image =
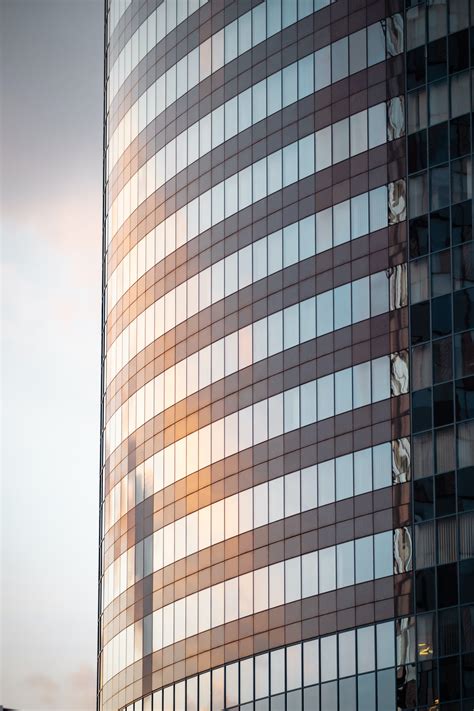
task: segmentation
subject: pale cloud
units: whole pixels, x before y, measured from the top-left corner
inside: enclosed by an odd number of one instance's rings
[[[25,681],[26,685],[30,687],[32,691],[37,697],[39,708],[54,708],[56,705],[58,696],[59,686],[51,677],[43,674],[37,674],[26,678]]]
[[[63,250],[72,250],[73,254],[82,255],[93,247],[95,251],[97,237],[100,232],[101,198],[101,183],[99,175],[94,183],[89,176],[77,176],[74,184],[59,184],[52,193],[45,195],[40,188],[35,195],[30,195],[27,204],[18,198],[18,204],[12,201],[4,208],[4,219],[7,224],[18,224],[22,231],[35,234],[43,241]]]
[[[102,70],[103,4],[100,0],[73,2],[42,0],[4,0],[0,3],[2,118],[1,232],[2,242],[2,428],[4,444],[2,451],[2,646],[0,704],[24,711],[68,710],[91,711],[95,708],[95,676],[97,613],[98,474],[100,353]]]
[[[95,706],[96,682],[96,669],[88,665],[83,665],[75,672],[70,676],[70,688],[76,699],[79,704],[83,704],[83,708],[92,708]]]
[[[92,711],[95,707],[96,680],[95,669],[88,664],[84,664],[60,680],[46,674],[35,674],[24,678],[24,688],[27,694],[36,699],[36,706],[28,706],[33,711],[43,711],[57,709],[73,709],[79,711]]]

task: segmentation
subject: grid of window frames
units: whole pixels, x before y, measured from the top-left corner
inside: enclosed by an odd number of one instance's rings
[[[189,202],[175,213],[174,218],[179,226],[178,243],[169,251],[174,251],[179,244],[184,244],[206,230],[248,206],[302,179],[342,161],[383,144],[394,138],[393,131],[387,125],[387,112],[389,108],[385,102],[380,102],[291,143],[255,162],[218,183]],[[107,218],[109,226],[108,237],[110,242],[139,206],[155,193],[158,185],[163,184],[161,172],[164,164],[153,157],[149,162],[151,167],[147,172],[148,163],[126,183],[111,205]],[[404,121],[397,131],[399,138],[405,132]],[[400,103],[397,96],[391,102]]]
[[[163,448],[163,465],[165,485],[170,484],[218,461],[260,443],[307,425],[381,401],[408,392],[408,372],[406,368],[404,354],[396,353],[383,356],[313,379],[235,411],[187,434],[183,437],[179,437]],[[401,364],[401,379],[397,366]]]
[[[257,45],[318,10],[331,4],[335,0],[305,0],[301,2],[294,0],[264,0],[248,11],[242,14],[219,31],[200,44],[164,72],[162,81],[158,80],[156,87],[161,104],[166,108],[211,74]],[[132,72],[147,55],[169,32],[209,0],[164,0],[131,37],[111,67],[107,83],[108,106],[114,107],[113,101],[120,88]]]
[[[122,16],[130,5],[132,0],[110,0],[108,19],[108,32],[109,40],[120,20]]]
[[[403,439],[379,445],[321,462],[299,471],[295,471],[277,478],[283,483],[274,500],[275,508],[271,506],[268,497],[268,484],[264,482],[243,496],[250,496],[254,507],[260,510],[253,515],[253,528],[278,518],[278,512],[285,511],[285,516],[290,516],[301,494],[300,511],[338,501],[406,481],[406,466],[401,471],[396,458],[400,449],[407,460],[409,456],[409,440]],[[163,455],[161,450],[127,473],[108,493],[104,502],[103,535],[134,507],[163,489]],[[110,568],[109,572],[112,579],[121,580],[121,568],[125,563],[127,553],[123,553],[114,560],[115,572]],[[287,486],[286,481],[292,481],[292,492]],[[105,587],[110,590],[115,586],[111,583]],[[248,513],[252,517],[252,504]],[[248,490],[242,486],[242,492]],[[108,549],[106,545],[106,562]]]
[[[279,648],[220,667],[165,688],[124,707],[121,711],[166,711],[172,708],[184,708],[196,711],[223,709],[227,711],[275,711],[317,711],[327,709],[334,711],[376,711],[395,711],[395,665],[397,640],[394,621],[357,628]]]
[[[381,21],[328,45],[292,63],[239,93],[187,128],[158,151],[155,158],[163,164],[163,181],[168,180],[175,174],[214,148],[255,123],[329,85],[366,68],[370,57],[370,65],[375,65],[387,56],[395,56],[403,50],[403,23],[400,15],[385,19],[394,31],[387,34]],[[111,136],[108,152],[109,175],[122,154],[138,135],[164,111],[168,104],[160,99],[166,92],[166,75],[162,75],[140,98],[126,114]],[[178,87],[177,94],[182,94]]]
[[[407,41],[407,138],[410,275],[413,463],[413,515],[415,524],[415,617],[411,625],[415,651],[405,663],[399,681],[399,704],[403,708],[471,709],[474,702],[472,630],[472,607],[465,604],[474,601],[474,563],[469,543],[473,536],[474,454],[474,244],[472,240],[472,69],[474,56],[473,3],[461,0],[441,0],[435,3],[408,3],[406,13]]]
[[[293,602],[350,586],[391,576],[394,570],[394,540],[401,532],[389,530],[283,560],[268,566],[264,566],[179,598],[124,628],[109,639],[105,635],[103,675],[105,682],[144,656],[168,647],[182,640],[245,617]],[[112,634],[118,628],[114,624]]]
[[[178,25],[209,1],[206,0],[163,0],[157,7],[135,31],[122,49],[110,68],[108,73],[107,92],[109,106],[126,79],[153,48],[170,32]],[[111,33],[120,18],[120,10],[125,11],[125,1],[117,13],[113,12],[115,3],[110,7],[110,21]]]
[[[252,323],[216,341],[175,364],[139,389],[113,414],[106,427],[106,447],[108,452],[112,452],[131,434],[149,420],[181,400],[219,380],[275,354],[330,332],[387,312],[389,308],[389,278],[384,270],[340,286],[295,304]],[[161,305],[156,301],[154,307]]]
[[[112,327],[108,341],[106,376],[108,385],[123,367],[144,348],[172,328],[206,308],[257,281],[321,252],[385,227],[388,221],[387,191],[384,186],[345,201],[285,227],[203,270],[157,299],[118,332]],[[175,220],[167,220],[149,233],[150,238],[139,243],[147,247],[146,253],[142,250],[140,271],[144,270],[144,260],[152,264],[166,249],[168,232],[174,238],[176,225]],[[327,329],[328,316],[319,332],[324,333],[333,328]]]
[[[186,310],[186,318],[193,315],[193,309],[206,307],[255,282],[296,263],[337,246],[383,228],[388,225],[388,209],[387,186],[382,186],[335,204],[256,241],[207,267],[176,287],[176,299]],[[156,226],[132,248],[126,254],[109,276],[107,287],[107,307],[109,314],[127,291],[148,272],[165,259],[165,244],[176,243],[176,221],[168,219]],[[210,289],[210,297],[205,298]]]
[[[375,447],[362,450],[275,478],[199,509],[160,528],[126,551],[105,568],[103,589],[104,595],[104,608],[127,588],[145,576],[205,548],[264,525],[349,497],[392,485],[392,449],[390,443],[384,443]],[[154,486],[154,474],[163,470],[157,460],[154,470],[140,465],[135,476],[135,503],[139,503],[159,489],[159,483]],[[149,480],[146,492],[143,478],[145,471],[149,472]],[[159,453],[154,456],[154,461],[159,459]],[[120,512],[120,499],[116,506]]]
[[[196,420],[182,435],[163,439],[163,446],[151,438],[143,448],[133,424],[142,394],[136,395],[128,422],[120,422],[119,442],[125,436],[130,449],[121,471],[127,473],[110,495],[101,520],[110,541],[113,526],[114,544],[105,549],[100,708],[151,711],[151,709],[343,709],[394,711],[396,651],[405,639],[409,621],[383,622],[273,649],[276,639],[270,623],[264,628],[272,641],[263,647],[272,650],[222,666],[222,661],[198,666],[210,670],[148,695],[160,686],[157,668],[176,663],[170,680],[184,677],[184,644],[203,634],[203,649],[210,650],[211,631],[221,635],[220,627],[245,623],[267,614],[269,621],[295,605],[334,599],[354,586],[369,594],[365,623],[383,620],[392,615],[389,602],[394,574],[402,575],[411,568],[410,529],[398,526],[382,512],[389,511],[395,464],[401,445],[409,461],[410,441],[404,439],[390,443],[390,413],[405,404],[409,387],[404,338],[393,333],[403,321],[403,263],[386,271],[389,226],[405,217],[393,218],[391,199],[399,176],[381,169],[375,179],[357,181],[369,148],[380,167],[386,143],[404,135],[404,99],[383,90],[380,70],[388,56],[394,60],[403,49],[403,14],[396,0],[389,7],[372,8],[363,27],[364,17],[328,33],[332,19],[345,12],[325,0],[267,0],[200,43],[198,84],[218,68],[282,31],[284,46],[298,46],[293,24],[325,7],[315,16],[314,31],[319,32],[319,17],[326,34],[316,72],[298,73],[301,57],[299,50],[282,71],[240,94],[232,104],[237,109],[236,131],[244,130],[250,98],[251,124],[259,120],[263,86],[267,113],[276,96],[275,113],[291,101],[296,105],[307,93],[334,84],[336,91],[365,77],[373,87],[370,97],[359,95],[340,119],[308,137],[307,131],[295,134],[301,139],[236,175],[237,185],[216,184],[217,189],[198,196],[184,220],[169,218],[157,226],[148,218],[144,243],[129,257],[122,243],[118,250],[133,265],[110,286],[120,328],[120,312],[140,277],[154,278],[152,267],[206,229],[208,217],[212,221],[230,216],[259,200],[262,188],[279,190],[334,165],[342,176],[350,161],[356,177],[350,191],[334,192],[334,200],[323,200],[324,208],[309,218],[292,212],[292,223],[247,248],[236,244],[220,265],[201,272],[187,293],[191,275],[185,279],[185,318],[281,269],[283,271],[316,254],[335,272],[344,249],[369,262],[367,245],[374,243],[370,266],[316,290],[315,296],[251,322],[252,344],[246,352],[259,363],[273,357],[273,346],[290,350],[292,342],[306,344],[306,330],[326,344],[350,331],[350,323],[366,322],[382,331],[374,350],[362,349],[342,366],[314,380],[316,373],[287,380],[266,397],[235,402],[224,417]],[[327,433],[311,468],[294,458],[293,470],[233,495],[223,496],[161,526],[154,521],[152,536],[144,535],[143,516],[155,516],[157,502],[194,477],[212,475],[214,465],[267,445],[269,463],[280,445],[272,450],[272,442],[287,439],[321,419]],[[365,513],[359,517],[360,529],[351,535],[301,549],[300,555],[292,548],[298,537],[281,540],[282,555],[254,564],[249,573],[235,568],[235,538],[281,525],[289,530],[309,512],[321,516],[358,500]],[[115,95],[108,120],[113,132],[137,98],[137,91],[148,96],[144,57],[155,60],[151,52],[164,27],[156,28],[157,14],[141,25],[134,40],[128,28],[116,44],[112,65],[130,39],[128,48],[115,65],[108,91]],[[170,580],[183,562],[202,565],[211,546],[225,550],[225,576],[209,587],[204,570],[196,594],[189,594],[177,572],[161,605],[152,587],[166,566]],[[335,440],[331,424],[351,421],[355,407],[371,430],[370,410],[374,411],[373,436],[363,435],[364,449],[337,456],[349,447],[323,448]],[[206,381],[206,354],[212,359],[212,345],[228,338],[212,337],[210,347],[197,347],[197,382],[189,385],[176,373],[178,362],[168,359],[166,369],[174,372],[172,407]],[[187,15],[209,15],[217,4],[193,1],[159,3],[157,10],[174,40],[174,30]],[[120,351],[122,384],[128,380],[131,394],[143,392],[144,412],[148,412],[142,376],[137,377],[127,349],[135,349],[139,372],[145,372],[137,345],[147,329],[137,330]],[[179,62],[188,89],[190,47],[180,46],[158,99],[171,109],[176,106]],[[198,154],[203,155],[213,148],[225,115],[225,108],[216,114],[216,134],[211,120],[211,143],[208,143],[205,120],[199,124]],[[175,294],[168,329],[161,334],[173,338],[184,291]],[[173,174],[174,137],[165,149],[165,181]],[[130,16],[127,0],[119,1],[112,22],[122,32],[121,14]],[[135,130],[145,104],[139,100],[130,130]],[[158,109],[156,99],[146,106],[145,116]],[[403,538],[407,560],[399,560]],[[187,153],[196,143],[187,135]],[[312,304],[308,313],[300,313],[303,304]],[[401,343],[399,352],[391,352],[392,343]],[[265,332],[252,333],[264,322]]]

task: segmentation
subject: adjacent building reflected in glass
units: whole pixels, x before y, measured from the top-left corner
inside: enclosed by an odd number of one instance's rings
[[[106,11],[104,245],[98,709],[105,711],[257,710],[262,711],[402,711],[412,709],[465,711],[474,705],[474,424],[474,289],[472,237],[472,80],[474,3],[464,0],[413,2],[397,0],[108,0]]]

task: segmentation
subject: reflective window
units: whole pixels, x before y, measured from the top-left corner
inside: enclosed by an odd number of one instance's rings
[[[357,669],[359,674],[375,669],[375,648],[374,627],[363,627],[357,630]]]
[[[321,675],[321,682],[328,681],[337,678],[337,635],[332,635],[330,636],[321,638],[320,643],[320,653]]]
[[[335,588],[336,576],[335,553],[335,548],[328,548],[320,550],[319,554],[319,592],[322,593]]]
[[[278,650],[272,651],[270,655],[270,666],[271,688],[271,694],[284,692],[285,684],[285,657],[283,648]]]
[[[345,587],[354,583],[354,541],[349,541],[346,543],[338,545],[337,550],[337,587]]]
[[[342,677],[353,676],[356,671],[356,665],[355,634],[353,630],[339,634],[339,676]]]
[[[358,676],[358,700],[359,708],[367,709],[367,711],[375,711],[376,707],[375,684],[375,673]]]
[[[260,698],[268,696],[269,692],[269,654],[262,654],[255,657],[255,694],[256,698]]]
[[[364,582],[373,578],[373,541],[371,537],[369,537],[358,539],[355,542],[356,572],[356,583]]]

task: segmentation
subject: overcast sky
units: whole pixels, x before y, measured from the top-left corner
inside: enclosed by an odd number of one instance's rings
[[[97,601],[98,476],[100,325],[102,83],[103,0],[0,0],[1,157],[2,319],[2,563],[1,567],[2,617],[2,682],[0,704],[18,709],[94,709]]]

